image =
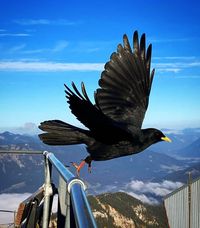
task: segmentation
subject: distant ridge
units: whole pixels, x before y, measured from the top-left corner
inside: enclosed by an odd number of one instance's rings
[[[179,150],[172,151],[165,146],[169,145],[160,143],[158,148],[151,147],[151,150],[147,150],[143,153],[133,156],[112,160],[106,162],[94,163],[92,167],[92,173],[88,174],[87,168],[84,169],[81,176],[87,184],[89,193],[96,195],[105,192],[115,192],[121,190],[128,192],[137,194],[138,198],[143,200],[146,202],[161,202],[162,196],[155,194],[157,189],[154,189],[149,192],[149,188],[145,193],[140,191],[136,192],[135,188],[132,188],[131,184],[136,182],[144,184],[145,186],[153,184],[151,185],[161,186],[164,192],[168,192],[172,190],[167,186],[163,186],[165,179],[176,186],[176,182],[187,183],[187,173],[188,171],[192,172],[192,177],[194,178],[200,174],[199,165],[196,158],[183,157],[182,152],[185,147],[185,140],[187,140],[186,144],[192,148],[196,145],[197,150],[198,149],[199,135],[198,131],[190,129],[187,133],[177,134],[173,134],[169,137],[174,139],[175,141],[171,144],[173,149],[173,144],[177,145],[180,150],[180,155],[178,159],[176,157]],[[0,189],[0,193],[16,193],[33,192],[44,182],[44,177],[43,173],[44,169],[43,163],[44,161],[42,155],[22,155],[0,154],[0,176],[1,182]],[[58,158],[66,165],[70,166],[70,170],[75,173],[75,170],[70,165],[71,160],[72,161],[78,162],[86,156],[85,145],[69,146],[47,146],[42,143],[37,136],[32,136],[16,134],[9,132],[0,133],[0,150],[7,151],[42,151],[46,150],[55,153]],[[172,153],[174,157],[170,156]]]

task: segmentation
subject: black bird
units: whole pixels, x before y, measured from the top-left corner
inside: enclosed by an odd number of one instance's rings
[[[88,163],[90,170],[92,161],[102,161],[138,153],[142,151],[153,144],[163,140],[170,142],[172,141],[159,130],[153,128],[141,129],[146,110],[147,110],[152,83],[154,75],[154,69],[150,71],[152,45],[150,44],[146,50],[145,34],[141,35],[140,43],[138,37],[138,33],[136,30],[133,35],[133,51],[126,35],[123,36],[123,46],[119,44],[116,51],[110,56],[110,61],[105,64],[105,68],[101,75],[99,82],[99,87],[94,94],[95,104],[90,101],[83,83],[81,84],[82,90],[81,94],[73,82],[72,83],[73,91],[67,85],[65,91],[67,100],[72,113],[76,116],[78,120],[88,128],[88,130],[79,128],[59,120],[52,120],[41,122],[39,128],[47,133],[39,134],[40,139],[46,144],[53,145],[86,144],[89,155],[82,161],[80,165],[73,163],[76,168],[78,173],[85,163]]]

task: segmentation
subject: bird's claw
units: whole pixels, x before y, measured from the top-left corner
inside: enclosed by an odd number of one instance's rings
[[[78,169],[78,165],[74,162],[69,162],[77,169]]]
[[[76,173],[79,178],[80,174],[80,170],[82,169],[86,162],[84,161],[86,160],[82,160],[82,161],[78,166],[78,164],[74,162],[70,162],[75,168],[76,169]],[[88,172],[91,173],[91,162],[88,166]]]
[[[85,161],[83,160],[79,165],[74,162],[71,162],[71,163],[76,169],[76,173],[79,178],[80,174],[80,171],[83,167],[85,165]]]

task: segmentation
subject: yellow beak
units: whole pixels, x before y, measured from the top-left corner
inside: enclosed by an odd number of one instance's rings
[[[166,136],[165,137],[161,137],[162,140],[168,142],[172,142],[172,140]]]

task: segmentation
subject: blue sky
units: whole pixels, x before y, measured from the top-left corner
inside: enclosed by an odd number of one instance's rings
[[[173,128],[200,127],[200,107],[199,103],[200,97],[200,18],[199,11],[200,5],[199,1],[152,1],[148,0],[142,1],[125,0],[121,1],[49,1],[45,0],[41,1],[31,0],[12,1],[0,0],[0,78],[0,130],[29,130],[42,121],[49,119],[59,119],[74,124],[79,125],[67,106],[63,83],[70,85],[72,80],[79,86],[83,80],[91,98],[98,85],[98,81],[105,62],[109,60],[111,53],[116,50],[117,43],[121,43],[123,34],[127,34],[131,41],[134,30],[138,30],[139,34],[146,33],[148,44],[152,43],[153,51],[152,67],[157,68],[151,93],[150,102],[143,127]]]

